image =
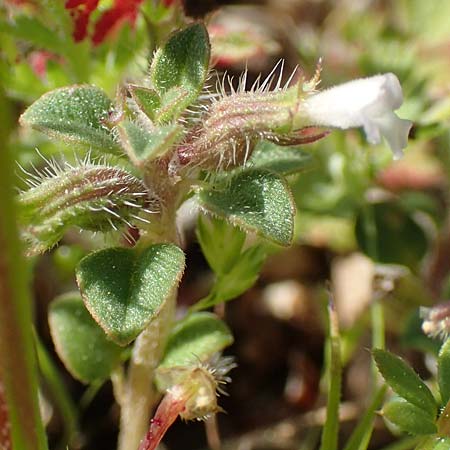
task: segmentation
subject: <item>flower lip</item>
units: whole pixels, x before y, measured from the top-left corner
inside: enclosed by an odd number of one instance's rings
[[[387,140],[396,158],[402,156],[402,149],[406,147],[408,135],[412,122],[400,118],[393,112],[403,104],[403,95],[400,83],[395,74],[387,73],[367,78],[357,79],[328,89],[318,93],[313,94],[305,100],[303,107],[306,114],[313,125],[328,126],[343,129],[358,127],[363,127],[368,141],[372,144],[380,144],[382,135]]]

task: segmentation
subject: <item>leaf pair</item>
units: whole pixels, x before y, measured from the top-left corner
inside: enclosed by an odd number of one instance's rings
[[[194,24],[173,35],[163,47],[159,49],[153,60],[150,72],[150,79],[154,89],[142,88],[135,86],[130,87],[130,93],[142,111],[158,124],[171,122],[177,119],[191,103],[195,101],[203,87],[208,71],[210,48],[207,31],[202,24]],[[44,95],[31,105],[20,118],[21,123],[43,132],[48,136],[104,153],[121,153],[117,135],[112,129],[111,118],[114,112],[114,104],[101,89],[91,85],[76,85],[52,91]],[[143,136],[136,136],[137,131],[129,124],[124,130],[132,148],[136,144],[137,158],[142,159],[142,155],[151,151],[142,144]],[[161,128],[150,140],[164,139],[168,146],[172,141],[165,135],[172,134]],[[153,152],[162,153],[162,149]]]
[[[153,320],[157,317],[159,311],[178,284],[184,269],[184,253],[173,244],[156,244],[141,252],[132,249],[112,248],[95,252],[82,259],[77,268],[77,279],[84,302],[76,293],[64,296],[53,303],[50,310],[49,319],[52,334],[58,353],[66,366],[76,378],[86,382],[105,379],[117,364],[123,359],[124,351],[122,347],[130,343]],[[163,365],[169,367],[178,364],[192,363],[193,358],[205,359],[232,342],[232,337],[227,327],[212,314],[202,313],[189,317],[175,329],[169,341]]]
[[[373,355],[378,368],[386,382],[399,397],[393,399],[386,404],[383,409],[383,415],[391,422],[397,426],[403,431],[415,435],[424,435],[437,433],[438,429],[436,425],[437,405],[435,398],[427,386],[415,372],[402,359],[391,353],[380,349],[374,349]]]

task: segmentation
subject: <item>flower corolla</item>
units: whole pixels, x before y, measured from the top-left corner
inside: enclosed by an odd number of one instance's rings
[[[403,102],[402,88],[398,79],[392,72],[367,78],[358,79],[338,85],[311,95],[305,101],[303,107],[310,121],[315,125],[345,129],[363,127],[369,144],[379,144],[382,136],[387,140],[396,160],[402,156],[402,151],[407,145],[408,134],[413,122],[401,119],[393,112],[400,107]]]

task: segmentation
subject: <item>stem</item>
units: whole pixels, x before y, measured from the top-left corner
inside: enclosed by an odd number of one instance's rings
[[[28,270],[21,253],[20,244],[16,223],[16,210],[14,202],[14,170],[10,156],[9,149],[5,145],[8,137],[7,126],[8,122],[7,105],[2,91],[0,91],[0,140],[5,146],[0,152],[0,190],[1,194],[0,211],[0,371],[6,397],[13,447],[18,450],[43,450],[48,448],[39,410],[36,355],[34,349],[32,332],[31,299],[28,290]]]
[[[326,421],[322,432],[322,436],[320,450],[336,450],[338,442],[339,422],[339,410],[341,391],[342,368],[341,363],[340,341],[337,315],[331,300],[328,310],[329,310],[329,327],[328,348],[329,354],[327,364],[328,365],[326,373],[328,385],[328,397]]]
[[[206,419],[205,423],[206,439],[207,437],[208,446],[210,450],[220,450],[222,446],[221,445],[221,441],[219,431],[217,418],[217,414],[213,414],[208,418]]]
[[[176,289],[165,303],[159,314],[139,336],[134,345],[128,372],[128,378],[124,390],[122,401],[121,419],[118,450],[137,450],[149,427],[151,413],[158,398],[158,395],[153,385],[154,371],[162,355],[173,320],[177,295]]]
[[[78,420],[78,415],[77,408],[69,394],[58,370],[43,344],[35,332],[36,348],[40,370],[50,390],[53,399],[61,415],[64,425],[64,434],[60,448],[65,448],[69,445],[74,442],[79,431]]]
[[[375,414],[383,399],[387,389],[387,385],[383,385],[373,396],[371,403],[350,437],[344,450],[366,450],[373,430],[373,423]]]
[[[383,350],[385,347],[385,329],[384,310],[383,306],[378,298],[375,298],[371,306],[371,316],[372,338],[372,349],[378,348]],[[382,382],[382,378],[377,368],[374,360],[372,360],[372,389],[375,394],[377,389],[380,382]]]

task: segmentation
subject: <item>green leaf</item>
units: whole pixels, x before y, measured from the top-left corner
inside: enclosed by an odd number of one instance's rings
[[[450,438],[446,437],[436,436],[431,436],[424,440],[421,440],[415,448],[415,450],[448,450],[450,447]],[[410,448],[412,447],[407,447]]]
[[[420,435],[433,434],[437,432],[437,428],[434,420],[427,412],[402,398],[395,398],[384,405],[382,412],[383,416],[395,425],[399,427],[403,432],[409,433],[415,435]]]
[[[154,120],[156,116],[156,111],[160,108],[161,104],[161,98],[155,90],[143,87],[132,85],[128,85],[128,89],[132,97],[136,103],[143,113],[147,115],[150,119]]]
[[[155,121],[158,123],[167,123],[174,120],[182,114],[187,106],[196,98],[192,96],[192,101],[188,90],[184,87],[174,87],[167,92],[166,92],[162,98],[160,107],[157,111],[155,115]]]
[[[199,196],[200,206],[207,212],[225,219],[237,226],[256,232],[280,245],[287,246],[291,244],[293,236],[295,206],[288,185],[282,177],[274,173],[262,170],[252,169],[240,172],[233,177],[226,186],[215,188],[208,188],[201,190]]]
[[[231,225],[222,219],[211,217],[209,218],[203,215],[199,215],[196,232],[203,253],[209,265],[216,274],[220,275],[228,273],[238,261],[241,254],[241,250],[246,238],[246,234],[238,228]]]
[[[437,437],[434,445],[433,450],[448,450],[450,447],[450,438],[448,437]]]
[[[75,143],[106,152],[117,152],[120,148],[116,142],[112,133],[105,125],[112,107],[112,102],[101,89],[90,85],[76,85],[55,90],[43,95],[22,114],[20,121],[22,125],[30,126],[54,138],[69,142]]]
[[[25,15],[16,15],[12,24],[4,20],[0,20],[0,31],[9,33],[19,40],[23,40],[33,44],[36,47],[54,52],[60,54],[64,54],[64,44],[61,39],[55,38],[55,31],[44,25],[34,17],[29,17]]]
[[[391,202],[385,202],[371,205],[362,211],[357,218],[356,227],[356,235],[359,246],[366,254],[380,262],[390,264],[398,264],[405,265],[413,269],[417,269],[418,264],[427,251],[427,240],[424,230],[415,222],[411,216],[399,203]],[[403,244],[408,241],[408,245]]]
[[[444,343],[441,348],[439,352],[438,361],[438,378],[442,404],[445,405],[449,402],[450,398],[450,339],[448,338]]]
[[[181,367],[196,364],[208,360],[216,353],[221,351],[226,347],[233,343],[233,337],[227,325],[214,314],[205,312],[200,312],[188,315],[175,326],[169,338],[164,356],[159,367],[162,368]]]
[[[182,128],[177,124],[158,127],[150,131],[144,129],[135,123],[128,121],[121,123],[121,135],[124,146],[130,158],[136,166],[142,166],[166,153],[181,137]]]
[[[436,402],[432,394],[429,389],[416,373],[399,357],[387,351],[379,349],[373,349],[373,356],[379,370],[386,382],[393,390],[398,395],[422,410],[429,415],[430,419],[434,421],[436,416],[437,408]]]
[[[50,329],[57,353],[69,372],[76,378],[82,382],[89,383],[107,378],[116,365],[120,362],[123,349],[107,338],[104,332],[93,319],[85,307],[81,298],[78,293],[70,293],[59,298],[52,302],[49,311],[49,321]]]
[[[237,297],[249,289],[257,280],[262,266],[266,258],[266,249],[261,245],[256,245],[249,248],[240,255],[239,259],[229,272],[218,276],[217,280],[208,296],[200,300],[190,308],[193,311],[202,310],[233,299]]]
[[[256,146],[248,163],[250,167],[265,169],[284,175],[290,175],[309,168],[312,166],[313,160],[312,156],[308,153],[298,148],[280,146],[268,141],[262,140]]]
[[[176,288],[181,278],[184,268],[184,254],[179,248],[172,244],[155,244],[139,253],[135,249],[111,248],[92,253],[81,260],[76,271],[76,277],[83,298],[88,309],[94,318],[109,336],[120,345],[126,345],[136,338],[157,314],[167,299]]]
[[[208,34],[204,25],[199,23],[195,23],[176,33],[171,36],[164,46],[157,51],[152,62],[150,70],[150,78],[155,89],[162,99],[162,104],[169,104],[164,98],[173,88],[182,88],[187,92],[182,102],[184,108],[186,107],[196,99],[203,87],[208,71],[210,55],[210,47]]]

